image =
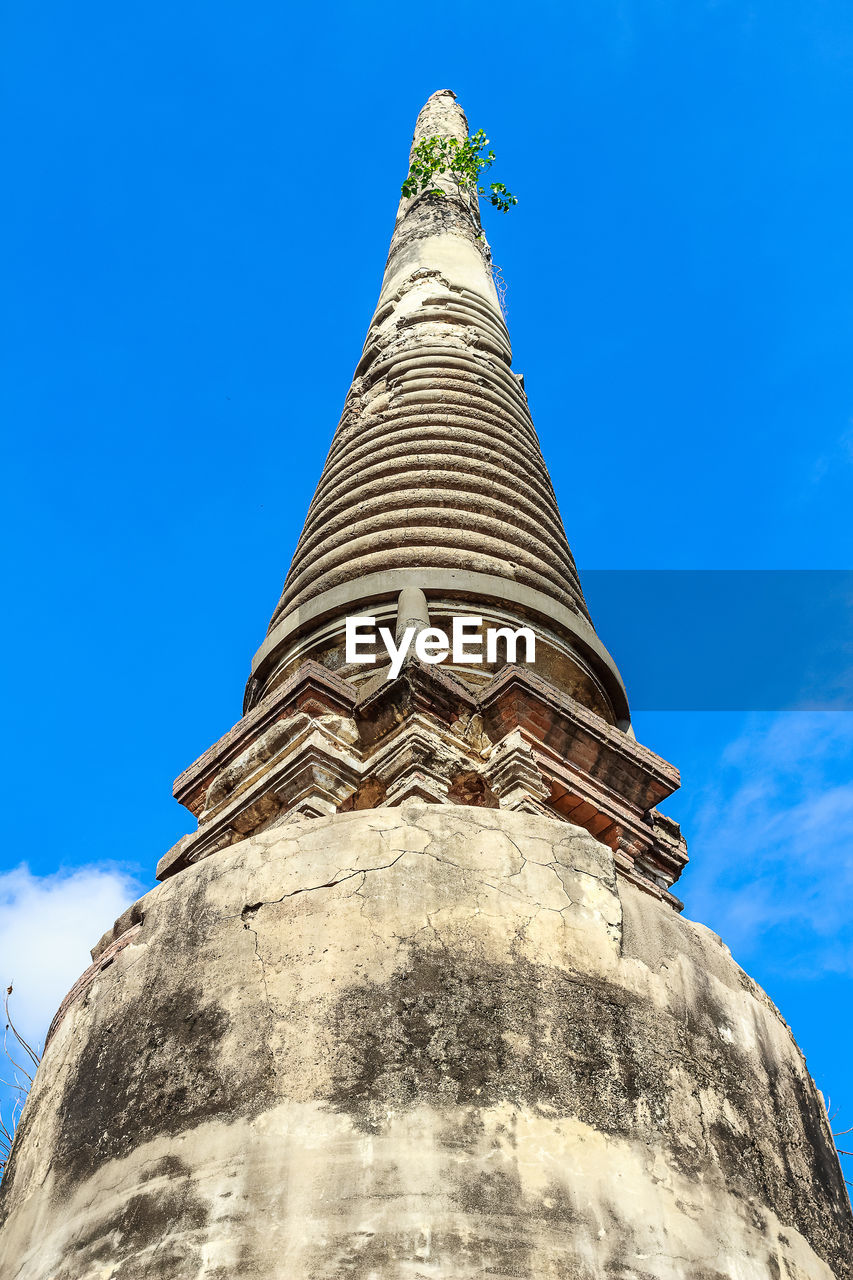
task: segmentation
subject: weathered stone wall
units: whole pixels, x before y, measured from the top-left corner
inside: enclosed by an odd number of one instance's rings
[[[207,858],[149,893],[117,927],[136,931],[122,949],[101,943],[101,961],[60,1020],[44,1055],[0,1196],[0,1275],[18,1280],[273,1280],[525,1277],[531,1280],[822,1279],[847,1276],[853,1243],[849,1207],[823,1108],[785,1023],[714,935],[614,877],[611,851],[583,831],[548,819],[490,809],[409,804],[281,826]]]

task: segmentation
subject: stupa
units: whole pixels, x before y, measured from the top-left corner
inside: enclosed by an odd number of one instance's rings
[[[241,720],[177,779],[174,792],[198,823],[157,865],[159,883],[109,928],[55,1018],[0,1191],[0,1274],[15,1280],[339,1280],[474,1280],[677,1280],[823,1280],[850,1275],[853,1239],[850,1209],[823,1103],[785,1021],[716,935],[685,918],[673,888],[687,860],[679,827],[657,809],[680,783],[677,770],[635,740],[624,683],[592,624],[512,353],[476,208],[444,179],[443,194],[401,199],[378,304],[277,609],[253,662]],[[469,635],[499,633],[491,660],[474,646],[432,661],[412,648],[395,676],[379,643],[359,662],[346,649],[347,619],[368,617],[398,640],[465,623]],[[420,111],[414,138],[467,138],[467,121],[452,92],[440,91]],[[512,642],[519,628],[535,634],[535,658]]]

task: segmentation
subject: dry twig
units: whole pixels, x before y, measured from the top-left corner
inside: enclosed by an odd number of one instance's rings
[[[11,1080],[0,1079],[0,1083],[10,1089],[14,1096],[11,1111],[7,1118],[0,1112],[0,1177],[9,1157],[23,1106],[33,1081],[35,1071],[40,1061],[40,1054],[17,1029],[10,1014],[9,999],[14,989],[11,984],[6,989],[4,1004],[6,1019],[3,1048],[6,1056],[13,1069]],[[10,1033],[12,1042],[11,1048],[28,1063],[26,1068],[18,1062],[10,1050]]]

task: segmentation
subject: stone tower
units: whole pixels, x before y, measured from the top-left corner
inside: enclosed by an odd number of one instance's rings
[[[19,1280],[338,1280],[461,1280],[483,1276],[532,1280],[823,1280],[850,1275],[851,1215],[824,1108],[785,1022],[712,932],[683,918],[672,888],[687,858],[679,829],[656,809],[678,785],[677,770],[635,741],[620,675],[592,626],[509,344],[477,218],[452,191],[401,202],[377,309],[279,604],[252,667],[242,719],[175,782],[175,794],[199,822],[158,864],[158,885],[115,922],[55,1017],[0,1194],[0,1274]],[[532,628],[536,660],[410,657],[393,679],[382,648],[374,664],[346,662],[345,619],[366,614],[397,636],[466,619],[471,630]],[[467,136],[466,120],[452,93],[441,91],[421,111],[414,136]]]

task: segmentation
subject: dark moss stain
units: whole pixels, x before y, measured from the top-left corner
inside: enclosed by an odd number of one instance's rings
[[[415,952],[412,965],[390,983],[351,987],[339,1000],[333,1019],[333,1035],[340,1049],[330,1101],[336,1108],[350,1112],[358,1125],[368,1131],[380,1128],[387,1109],[422,1102],[485,1106],[502,1101],[546,1107],[561,1114],[576,1114],[579,1102],[591,1121],[611,1132],[632,1130],[636,1100],[647,1095],[648,1081],[634,1063],[636,1022],[646,1012],[628,992],[599,983],[572,981],[567,975],[523,962],[493,967],[473,964],[465,958]]]
[[[846,1206],[848,1198],[839,1165],[837,1152],[827,1132],[821,1105],[813,1088],[807,1090],[803,1078],[792,1073],[788,1090],[794,1097],[799,1122],[792,1136],[797,1147],[802,1148],[801,1133],[805,1139],[805,1144],[815,1162],[817,1184],[828,1194],[833,1194],[836,1200]]]
[[[209,1118],[226,1119],[264,1107],[270,1096],[270,1070],[267,1055],[250,1053],[225,1069],[219,1045],[230,1025],[229,1013],[209,1000],[203,989],[188,982],[167,992],[153,991],[123,1005],[85,1040],[66,1083],[58,1114],[61,1118],[54,1167],[61,1187],[87,1178],[108,1160],[121,1158],[143,1143],[163,1134],[177,1134]]]
[[[423,1275],[437,1277],[490,1276],[531,1280],[531,1252],[524,1233],[515,1230],[517,1224],[503,1228],[487,1222],[481,1235],[475,1227],[463,1233],[435,1231],[429,1239],[422,1232],[376,1233],[365,1231],[341,1232],[309,1252],[300,1262],[300,1273],[307,1280],[336,1280],[349,1275],[364,1280],[382,1276],[382,1280],[402,1280],[406,1277]],[[565,1272],[565,1276],[596,1280],[592,1272]]]
[[[486,1131],[481,1112],[477,1105],[465,1107],[459,1107],[445,1113],[444,1122],[437,1130],[436,1141],[439,1148],[452,1153],[469,1152],[475,1149],[486,1135]],[[511,1134],[507,1134],[507,1140],[511,1146],[515,1145],[514,1138]]]
[[[41,1108],[41,1093],[31,1093],[27,1099],[19,1122],[10,1154],[0,1179],[0,1230],[13,1210],[15,1198],[13,1192],[15,1182],[18,1154],[27,1148],[29,1130],[35,1127],[38,1114]]]
[[[129,1198],[115,1214],[109,1217],[100,1216],[69,1241],[65,1259],[54,1280],[76,1280],[98,1265],[109,1267],[112,1280],[148,1280],[154,1275],[160,1280],[182,1280],[198,1271],[201,1261],[200,1236],[209,1221],[209,1212],[203,1201],[193,1192],[188,1167],[175,1157],[168,1157],[146,1171],[142,1182],[149,1183],[160,1179],[161,1185],[141,1189]]]
[[[455,1203],[467,1213],[500,1216],[518,1215],[523,1212],[522,1193],[517,1169],[513,1166],[502,1168],[489,1168],[465,1170],[464,1165],[456,1181]]]
[[[366,1277],[372,1273],[384,1276],[394,1276],[400,1252],[397,1242],[382,1234],[362,1230],[343,1234],[333,1241],[327,1241],[306,1260],[305,1273],[307,1280],[323,1280],[346,1276]]]
[[[564,1185],[556,1182],[550,1182],[541,1194],[539,1206],[539,1215],[548,1222],[564,1227],[576,1220],[579,1215]]]
[[[472,1151],[481,1140],[475,1116],[479,1108],[502,1103],[539,1109],[544,1116],[576,1118],[601,1132],[662,1144],[685,1177],[705,1176],[716,1166],[718,1180],[742,1200],[747,1219],[751,1202],[771,1207],[782,1221],[795,1226],[840,1276],[850,1275],[846,1256],[853,1240],[850,1214],[836,1160],[827,1146],[811,1092],[797,1077],[783,1079],[774,1065],[721,1040],[718,1028],[726,1022],[709,982],[690,1012],[660,1010],[622,987],[519,960],[503,966],[473,962],[469,955],[412,947],[408,967],[389,982],[355,984],[340,995],[329,1026],[337,1050],[327,1102],[366,1132],[380,1132],[388,1112],[426,1103],[445,1111],[442,1143]],[[702,1125],[702,1134],[683,1132],[684,1079],[691,1080],[695,1095],[703,1086],[725,1097],[733,1114]],[[499,1179],[465,1193],[507,1205],[508,1187]],[[757,1212],[754,1225],[762,1232],[765,1219]],[[693,1114],[702,1115],[697,1096]],[[783,1147],[787,1168],[778,1161]]]

